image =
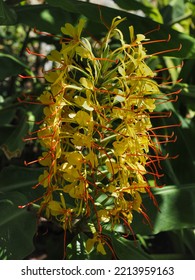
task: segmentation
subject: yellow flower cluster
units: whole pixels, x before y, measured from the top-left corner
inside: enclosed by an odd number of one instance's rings
[[[82,18],[76,27],[66,23],[61,32],[71,39],[61,39],[61,49],[51,51],[47,58],[55,64],[54,68],[43,75],[50,86],[41,95],[39,99],[44,106],[44,118],[37,135],[44,151],[39,160],[40,164],[45,166],[45,171],[39,178],[39,184],[46,188],[41,205],[41,211],[44,210],[47,218],[55,217],[64,230],[71,229],[76,219],[86,218],[92,226],[93,237],[87,241],[87,250],[90,251],[95,245],[102,254],[106,253],[103,240],[101,236],[102,224],[110,223],[112,229],[119,224],[124,224],[128,226],[132,223],[133,212],[136,211],[143,214],[141,193],[146,192],[149,187],[145,176],[149,171],[148,166],[154,163],[149,154],[150,147],[153,151],[157,149],[150,136],[151,123],[150,114],[155,110],[155,96],[160,93],[157,83],[153,80],[154,72],[146,64],[144,60],[148,57],[143,42],[148,41],[143,34],[134,35],[133,27],[129,27],[130,37],[130,43],[124,43],[123,34],[117,27],[124,19],[118,17],[112,20],[112,24],[105,38],[100,42],[93,42],[80,36],[86,22]],[[113,51],[110,47],[110,42],[113,38],[117,39],[118,45]]]

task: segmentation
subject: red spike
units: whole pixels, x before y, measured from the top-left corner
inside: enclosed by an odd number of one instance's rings
[[[158,27],[143,34],[145,35],[145,36],[154,32],[159,31],[160,31],[160,24],[157,26]]]
[[[152,226],[151,221],[148,215],[141,209],[140,208],[140,212],[144,217],[145,219],[148,223],[151,229],[153,229],[153,224]]]
[[[121,218],[124,223],[129,229],[133,237],[135,243],[137,246],[137,241],[135,237],[135,234],[132,228],[128,222],[129,221],[124,220],[126,219],[120,216],[120,220]]]
[[[165,128],[178,127],[182,126],[181,125],[181,123],[177,124],[167,125],[162,126],[154,127],[148,130],[151,131],[152,131]]]
[[[39,31],[35,28],[37,27],[34,27],[33,31],[37,34],[46,36],[51,37],[55,37],[61,39],[62,39],[62,36],[53,35],[53,34],[47,32]]]
[[[106,22],[105,21],[102,15],[101,8],[99,4],[98,7],[100,19],[107,29],[110,30],[110,28]]]
[[[29,206],[42,199],[44,196],[42,196],[24,205],[19,205],[18,207],[19,209],[23,209]]]
[[[171,38],[171,35],[169,34],[167,39],[161,39],[153,40],[149,41],[141,42],[141,45],[144,45],[156,43],[169,42]],[[136,42],[130,45],[131,46],[136,46],[140,45],[140,43],[136,43]]]
[[[156,70],[153,71],[156,73],[157,73],[167,70],[179,68],[182,68],[184,64],[183,60],[182,63],[176,66],[169,67]]]
[[[177,91],[166,94],[166,96],[175,95],[177,95],[181,93],[182,89],[181,89],[177,90]]]
[[[182,78],[176,81],[164,82],[158,85],[161,86],[172,84],[177,84],[181,82],[182,80]]]
[[[26,76],[19,74],[18,76],[23,79],[35,79],[33,78],[37,79],[40,78],[44,78],[45,80],[45,77],[43,76]]]
[[[180,44],[178,48],[175,48],[167,50],[160,51],[147,56],[148,58],[154,56],[161,54],[163,54],[176,51],[180,51],[182,47],[182,44]]]
[[[36,53],[32,51],[28,48],[26,48],[26,50],[28,54],[42,57],[46,58],[46,56],[42,54]]]
[[[166,118],[164,117],[170,118],[172,115],[172,111],[168,112],[157,112],[149,113],[150,115],[150,119],[156,118],[154,119],[161,118]],[[153,115],[153,113],[155,114],[157,115]]]

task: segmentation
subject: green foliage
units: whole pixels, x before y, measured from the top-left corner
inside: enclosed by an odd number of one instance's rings
[[[25,209],[20,209],[16,206],[23,205],[26,201],[25,197],[22,193],[16,192],[8,192],[0,194],[0,209],[1,213],[0,228],[1,235],[0,240],[0,251],[4,251],[4,256],[7,259],[21,259],[29,253],[33,248],[33,243],[32,241],[34,233],[36,229],[36,219],[34,215],[33,215]]]
[[[6,3],[2,2],[4,1],[2,0],[0,2],[0,25],[11,25],[16,24],[16,20],[17,18],[14,10],[8,7]]]
[[[159,58],[153,58],[148,61],[151,69],[168,68],[161,77],[163,82],[169,77],[170,84],[164,85],[163,90],[167,94],[181,90],[178,102],[160,104],[157,109],[164,112],[173,111],[170,118],[155,120],[154,124],[159,126],[181,122],[181,126],[175,127],[174,131],[177,136],[177,141],[166,146],[162,144],[162,150],[172,156],[179,154],[178,158],[174,160],[167,159],[162,166],[165,175],[159,180],[161,184],[166,186],[153,191],[158,204],[159,210],[148,196],[144,196],[143,201],[151,223],[147,224],[139,214],[135,215],[132,224],[132,232],[129,238],[124,238],[125,232],[124,227],[118,227],[115,234],[110,232],[108,228],[103,228],[103,233],[108,234],[116,257],[120,259],[195,259],[195,237],[194,233],[195,223],[195,150],[194,146],[195,138],[195,80],[194,76],[195,64],[195,30],[194,26],[195,12],[195,1],[168,1],[164,0],[156,1],[156,7],[148,1],[131,0],[133,1],[117,0],[113,1],[121,10],[86,2],[65,0],[48,0],[47,4],[37,5],[28,5],[23,1],[8,1],[0,1],[0,80],[1,84],[0,99],[0,194],[0,259],[23,259],[34,251],[48,254],[47,258],[58,259],[63,257],[64,233],[54,224],[43,224],[47,227],[35,237],[38,207],[36,199],[42,197],[42,188],[32,189],[37,183],[38,176],[43,172],[36,162],[31,166],[24,166],[24,161],[34,161],[41,153],[39,144],[33,142],[27,143],[23,140],[31,132],[37,129],[36,121],[41,119],[42,107],[37,105],[22,103],[23,95],[27,92],[38,97],[44,85],[41,79],[21,79],[18,74],[34,76],[41,73],[45,63],[44,57],[33,58],[24,51],[27,47],[35,53],[41,52],[45,54],[58,45],[56,38],[34,33],[32,29],[59,35],[61,26],[68,22],[74,24],[78,21],[81,15],[87,19],[86,30],[84,36],[92,36],[99,40],[115,16],[126,17],[126,21],[120,25],[126,40],[129,41],[129,31],[127,26],[133,25],[136,33],[146,33],[157,30],[147,35],[151,40],[168,39],[170,34],[172,39],[168,42],[151,44],[147,45],[148,54],[162,52]],[[67,254],[69,259],[102,259],[102,255],[94,252],[89,256],[83,247],[89,235],[85,220],[78,223],[72,233],[67,233]],[[170,245],[170,250],[156,249],[156,242],[164,244],[164,237]],[[34,202],[32,206],[22,209],[17,207],[25,205],[30,201]],[[162,134],[170,135],[172,129],[162,129]],[[113,258],[113,253],[107,248],[107,258]],[[182,69],[174,67],[180,64],[183,59],[184,64]],[[163,53],[167,49],[176,51]],[[154,184],[153,178],[149,178],[150,182]],[[182,78],[180,83],[174,82]],[[143,12],[140,17],[138,10]],[[178,50],[181,44],[183,49]]]

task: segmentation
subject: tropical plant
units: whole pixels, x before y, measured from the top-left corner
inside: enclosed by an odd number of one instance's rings
[[[53,0],[43,1],[38,5],[30,4],[31,1],[8,1],[0,1],[1,40],[0,45],[0,79],[1,83],[0,102],[0,127],[1,131],[0,146],[0,259],[45,258],[50,259],[194,259],[194,224],[195,216],[194,199],[195,195],[194,148],[194,103],[195,81],[193,76],[195,52],[194,27],[195,5],[194,1],[137,1],[114,0],[111,7],[95,4],[88,1]]]

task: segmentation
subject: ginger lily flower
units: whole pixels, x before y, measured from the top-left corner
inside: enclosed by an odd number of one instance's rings
[[[81,19],[76,27],[67,23],[61,30],[63,34],[70,37],[70,39],[61,39],[61,50],[53,50],[46,58],[55,63],[55,67],[43,75],[49,85],[39,98],[39,102],[44,106],[43,112],[44,116],[37,134],[37,138],[44,150],[38,161],[45,169],[36,186],[42,185],[45,190],[41,203],[40,212],[44,212],[48,219],[55,218],[62,227],[71,231],[76,219],[82,220],[84,217],[92,226],[92,237],[86,243],[87,250],[91,251],[94,245],[101,254],[106,254],[104,247],[107,242],[101,237],[103,225],[109,224],[112,231],[118,224],[124,224],[131,232],[131,225],[135,211],[143,215],[148,219],[142,204],[142,194],[147,192],[151,195],[150,186],[147,179],[147,173],[157,178],[161,176],[154,165],[167,157],[161,154],[158,141],[152,141],[157,136],[153,131],[151,120],[156,106],[156,100],[160,99],[162,95],[155,79],[155,73],[146,65],[146,59],[150,56],[146,53],[145,44],[150,42],[143,34],[134,35],[133,27],[129,28],[131,42],[126,43],[118,26],[124,19],[114,18],[106,36],[98,44],[80,36],[86,23]],[[113,50],[110,46],[112,38],[118,38],[119,46]]]

